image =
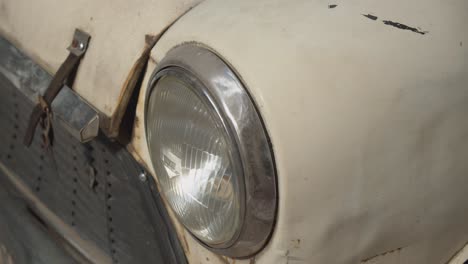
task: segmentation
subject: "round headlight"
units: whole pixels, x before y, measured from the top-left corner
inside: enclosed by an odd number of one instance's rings
[[[210,244],[219,244],[227,242],[234,236],[241,220],[241,189],[242,169],[236,148],[223,128],[223,124],[216,114],[216,109],[197,94],[189,80],[172,72],[167,72],[155,85],[154,90],[149,97],[148,120],[148,140],[161,186],[165,196],[182,223],[199,239]]]
[[[272,155],[267,135],[253,102],[234,72],[213,52],[194,44],[185,44],[172,49],[160,64],[151,78],[146,99],[145,122],[149,152],[153,163],[161,192],[182,224],[199,240],[207,247],[218,253],[234,257],[244,257],[254,254],[263,247],[272,231],[276,209],[276,181]]]

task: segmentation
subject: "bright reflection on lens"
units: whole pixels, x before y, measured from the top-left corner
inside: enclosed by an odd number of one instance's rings
[[[232,239],[240,225],[240,200],[238,174],[241,170],[239,162],[231,159],[234,148],[226,137],[220,120],[213,108],[198,97],[187,84],[173,76],[165,76],[158,80],[149,97],[147,113],[147,134],[150,152],[151,156],[162,191],[170,205],[186,228],[201,240],[209,244],[219,244],[227,242]]]

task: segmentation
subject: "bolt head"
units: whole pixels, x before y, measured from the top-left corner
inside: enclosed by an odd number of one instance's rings
[[[138,177],[140,178],[138,179],[142,182],[146,182],[147,178],[147,176],[145,172],[141,172]]]

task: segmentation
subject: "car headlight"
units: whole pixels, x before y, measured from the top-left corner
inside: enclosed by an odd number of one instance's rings
[[[149,150],[161,191],[170,206],[186,229],[204,245],[217,253],[234,257],[246,257],[259,251],[265,244],[273,228],[277,204],[276,178],[273,157],[268,138],[260,117],[248,93],[237,76],[225,62],[213,52],[196,44],[184,44],[171,50],[158,66],[151,78],[145,104],[145,125]]]

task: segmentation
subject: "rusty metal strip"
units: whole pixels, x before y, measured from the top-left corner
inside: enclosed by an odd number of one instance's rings
[[[118,101],[119,101],[116,108],[111,116],[102,116],[101,128],[106,136],[112,139],[117,139],[121,131],[121,126],[131,99],[135,92],[139,92],[138,86],[145,75],[148,62],[150,58],[151,51],[156,44],[170,27],[178,21],[182,17],[191,10],[194,6],[186,11],[164,28],[156,35],[145,35],[145,46],[142,53],[133,65],[129,72],[121,90]]]
[[[52,102],[60,91],[69,77],[74,75],[73,73],[77,68],[81,60],[87,49],[90,39],[90,35],[76,28],[72,43],[68,49],[70,53],[66,59],[60,67],[50,83],[49,86],[42,97],[44,104],[38,103],[31,114],[27,130],[24,139],[24,145],[29,146],[31,145],[35,132],[37,126],[41,118],[52,103]]]
[[[119,103],[117,107],[113,113],[111,117],[104,118],[102,124],[101,128],[108,138],[117,138],[119,134],[121,124],[126,110],[133,93],[138,84],[140,80],[144,75],[146,68],[150,55],[152,49],[160,38],[167,28],[162,32],[156,36],[146,35],[145,38],[145,46],[143,51],[132,67],[124,83],[123,87],[119,96]]]

